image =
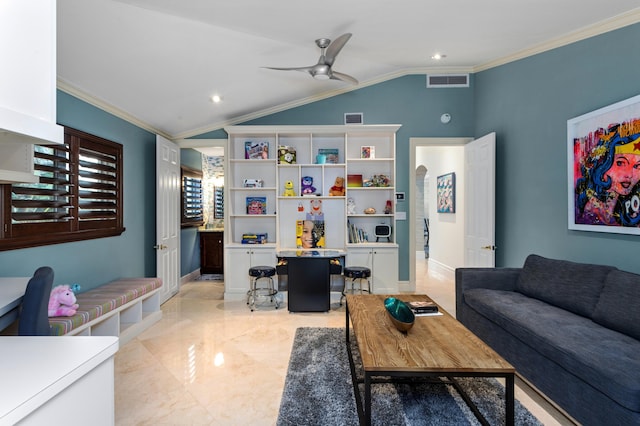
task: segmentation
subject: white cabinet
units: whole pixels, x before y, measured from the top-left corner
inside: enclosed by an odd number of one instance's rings
[[[28,2],[20,0],[3,0],[0,16],[0,39],[5,40],[0,45],[0,57],[4,58],[0,73],[0,183],[27,182],[34,183],[39,181],[34,174],[33,157],[33,143],[63,144],[64,140],[64,128],[56,124],[56,2],[49,0],[35,0]]]
[[[118,350],[119,344],[117,337],[15,336],[0,337],[3,361],[0,365],[0,375],[3,379],[5,388],[0,403],[0,424],[5,425],[19,424],[24,425],[64,424],[75,425],[98,424],[113,425],[115,420],[114,369],[114,356]]]
[[[301,248],[297,235],[297,221],[305,219],[309,213],[316,213],[315,208],[321,208],[323,221],[323,245],[314,247],[351,252],[351,248],[380,246],[389,259],[385,259],[391,270],[387,272],[391,278],[380,281],[380,289],[397,288],[397,247],[395,237],[395,138],[399,125],[340,126],[233,126],[225,128],[229,136],[229,146],[225,167],[225,280],[228,284],[225,295],[246,294],[248,267],[258,264],[248,258],[255,256],[255,249],[242,244],[243,234],[268,234],[266,248],[274,254],[266,265],[275,264],[275,251]],[[391,229],[390,237],[376,242],[375,228],[383,224]],[[330,191],[338,177],[344,180],[345,195],[331,195]],[[303,194],[302,179],[310,176],[314,187],[311,194]],[[349,178],[358,180],[357,186],[350,186]],[[288,180],[294,185],[290,191],[285,191]],[[286,147],[286,151],[279,152],[279,147]]]
[[[249,268],[253,266],[271,266],[275,267],[277,261],[275,247],[262,245],[246,245],[242,246],[236,245],[225,250],[224,262],[225,266],[224,280],[225,284],[224,299],[240,299],[246,297],[250,282],[249,272]]]
[[[378,246],[357,247],[351,246],[347,249],[346,266],[361,266],[371,268],[371,275],[372,293],[383,294],[394,294],[398,292],[398,260],[397,247]]]

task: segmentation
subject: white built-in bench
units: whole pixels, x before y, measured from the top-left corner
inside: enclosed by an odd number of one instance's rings
[[[49,321],[54,335],[107,336],[116,336],[120,338],[120,347],[162,318],[162,312],[160,306],[160,289],[162,285],[162,279],[155,278],[126,278],[117,280],[77,295],[77,301],[79,307],[75,315],[70,317],[50,317]]]

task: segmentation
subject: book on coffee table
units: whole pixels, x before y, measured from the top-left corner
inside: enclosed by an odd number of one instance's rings
[[[426,301],[411,301],[406,303],[412,310],[415,314],[419,314],[438,313],[438,306],[434,302]]]

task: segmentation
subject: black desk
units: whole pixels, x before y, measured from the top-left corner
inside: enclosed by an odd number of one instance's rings
[[[278,257],[287,261],[288,288],[288,311],[293,312],[326,312],[330,310],[330,288],[331,260],[340,258],[343,254],[335,250],[315,250],[313,251],[284,251],[277,253]]]

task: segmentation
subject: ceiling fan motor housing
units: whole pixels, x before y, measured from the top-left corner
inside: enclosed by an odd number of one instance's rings
[[[322,49],[327,48],[331,42],[331,40],[327,38],[320,38],[315,41],[318,47]]]

